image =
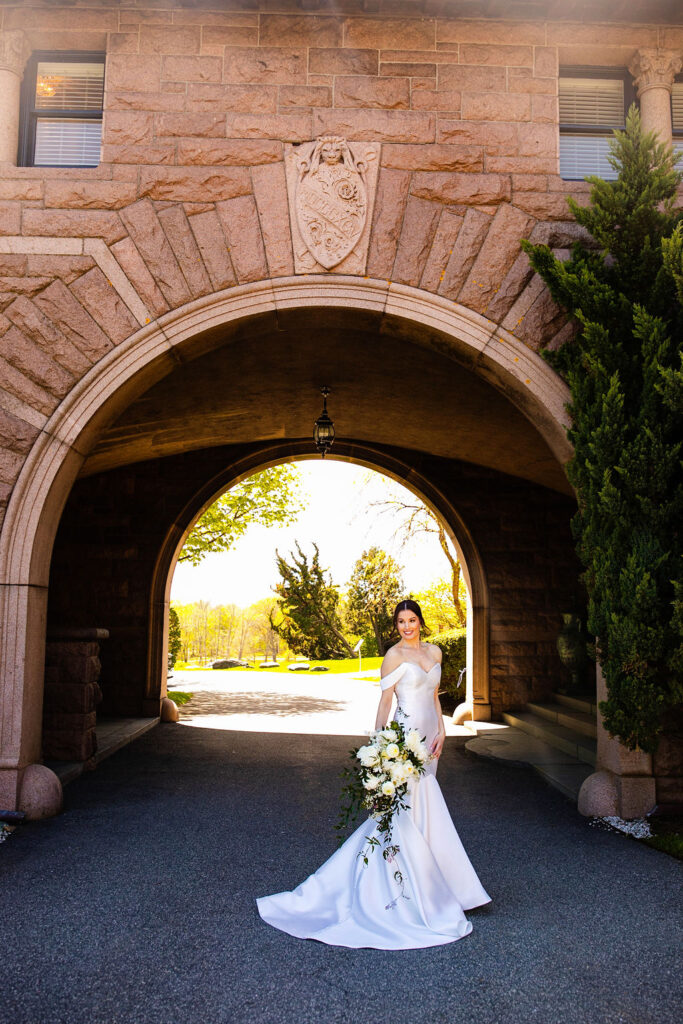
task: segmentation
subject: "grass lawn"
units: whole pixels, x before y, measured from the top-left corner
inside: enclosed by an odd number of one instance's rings
[[[169,691],[167,695],[176,705],[181,706],[190,701],[194,694],[182,691]]]
[[[641,841],[678,859],[683,861],[683,818],[676,816],[668,818],[650,818],[650,826],[654,835]]]
[[[325,666],[330,673],[338,674],[358,672],[358,658],[351,659],[329,660],[320,661],[316,660],[311,660],[307,662],[312,669],[317,666]],[[379,670],[382,661],[382,657],[362,658],[362,671]],[[211,663],[203,666],[193,665],[176,664],[176,671],[205,671],[211,669]],[[263,669],[264,672],[273,671],[288,671],[289,664],[296,664],[296,662],[288,662],[283,660],[280,664],[278,669]],[[228,671],[244,671],[244,668],[237,667],[233,668],[216,670],[217,672]],[[295,674],[307,675],[311,674],[309,670],[303,670]],[[254,669],[259,670],[258,663],[247,666]],[[321,672],[321,676],[325,674]]]

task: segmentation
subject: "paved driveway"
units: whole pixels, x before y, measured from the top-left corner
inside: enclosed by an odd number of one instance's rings
[[[493,903],[470,914],[474,933],[457,943],[426,950],[393,952],[342,949],[294,939],[261,923],[254,897],[294,886],[333,852],[340,767],[352,742],[349,736],[267,733],[163,724],[66,787],[66,811],[59,818],[23,825],[0,849],[0,893],[3,911],[0,965],[0,1020],[20,1024],[360,1024],[368,1019],[375,1024],[669,1024],[678,1018],[683,994],[677,960],[680,943],[680,863],[618,835],[591,828],[568,801],[528,770],[477,759],[450,738],[438,774],[458,829]]]

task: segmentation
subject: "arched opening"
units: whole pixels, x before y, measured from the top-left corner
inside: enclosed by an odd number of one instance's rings
[[[472,632],[472,703],[485,715],[544,687],[555,668],[552,651],[558,613],[575,596],[577,571],[567,524],[574,503],[560,463],[568,451],[562,428],[564,388],[542,360],[496,326],[452,304],[413,289],[330,278],[321,283],[300,280],[249,286],[203,300],[141,331],[103,361],[65,401],[38,442],[13,496],[2,537],[3,621],[16,623],[3,634],[4,684],[14,707],[3,736],[3,766],[18,780],[24,765],[40,759],[45,618],[57,626],[111,628],[101,660],[116,683],[120,713],[157,714],[163,670],[167,584],[173,560],[192,521],[219,491],[255,468],[308,454],[321,382],[335,387],[336,456],[381,469],[416,490],[450,526],[469,572],[476,624]],[[76,559],[81,579],[77,594],[69,584]]]

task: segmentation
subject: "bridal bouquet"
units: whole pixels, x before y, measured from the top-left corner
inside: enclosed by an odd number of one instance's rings
[[[358,817],[362,809],[369,810],[372,817],[378,821],[377,835],[370,835],[362,852],[364,864],[368,865],[368,855],[375,846],[383,845],[383,856],[389,862],[393,861],[400,848],[391,842],[393,817],[400,809],[409,807],[405,799],[410,779],[423,774],[431,757],[424,740],[416,729],[405,729],[401,723],[393,720],[387,728],[370,733],[368,743],[349,752],[354,765],[344,769],[343,774],[348,780],[342,791],[342,805],[336,830],[341,830]],[[402,878],[398,870],[394,876],[401,885]]]

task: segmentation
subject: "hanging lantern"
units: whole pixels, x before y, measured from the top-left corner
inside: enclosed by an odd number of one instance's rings
[[[314,442],[323,459],[327,453],[328,453],[334,441],[335,435],[334,425],[327,411],[327,398],[330,393],[330,389],[326,387],[322,387],[321,392],[323,396],[323,409],[321,414],[315,422],[313,436]]]

